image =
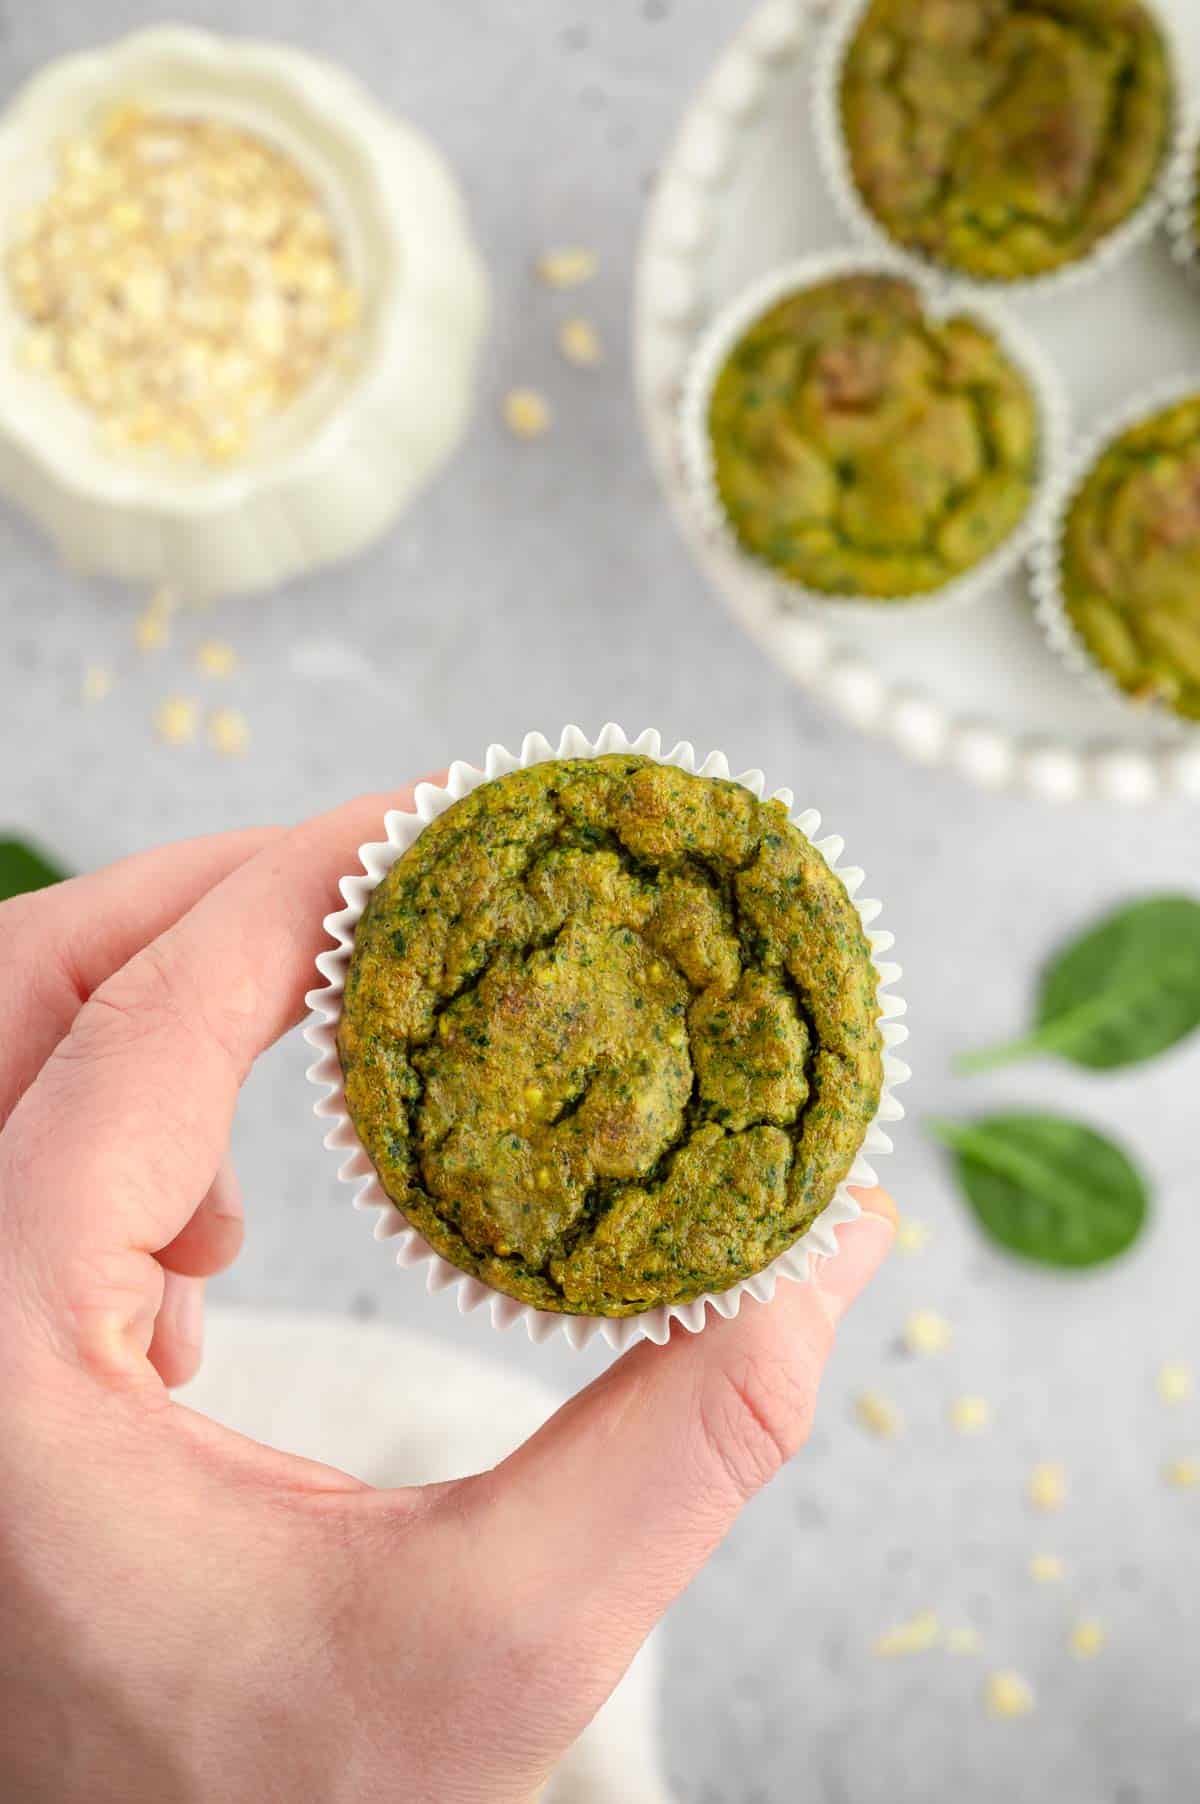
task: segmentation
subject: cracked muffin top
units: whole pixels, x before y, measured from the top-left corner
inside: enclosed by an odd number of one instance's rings
[[[772,306],[739,340],[717,377],[709,404],[708,425],[717,491],[728,520],[743,549],[812,591],[885,600],[932,592],[948,584],[998,549],[1022,520],[1033,498],[1040,460],[1039,405],[1028,381],[990,331],[967,316],[929,319],[915,284],[888,274],[853,274],[801,290]]]
[[[812,1224],[848,1173],[879,1103],[882,1075],[876,975],[859,915],[842,883],[777,803],[760,803],[747,789],[629,754],[541,763],[482,785],[427,826],[371,895],[356,934],[338,1037],[348,1109],[387,1194],[441,1255],[494,1288],[544,1310],[620,1316],[722,1290],[768,1265]]]
[[[1163,703],[1187,718],[1200,721],[1200,395],[1196,395],[1159,412],[1120,435],[1099,457],[1069,508],[1063,540],[1061,587],[1067,614],[1094,658],[1135,699]]]
[[[841,77],[841,119],[852,178],[868,210],[898,244],[976,279],[1008,281],[1032,278],[1084,258],[1145,201],[1170,151],[1174,83],[1164,35],[1140,0],[872,0],[849,48]]]

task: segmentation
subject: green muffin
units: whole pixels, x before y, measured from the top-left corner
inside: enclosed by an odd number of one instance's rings
[[[852,274],[793,293],[770,308],[740,337],[716,378],[706,415],[716,489],[725,515],[742,549],[809,591],[885,601],[932,593],[963,575],[1002,545],[1027,514],[1040,472],[1039,407],[1029,383],[988,328],[966,316],[928,318],[916,285],[892,274]]]
[[[1060,587],[1067,615],[1094,658],[1133,699],[1163,703],[1187,719],[1200,720],[1200,395],[1196,395],[1159,412],[1120,435],[1099,457],[1070,505],[1063,535]]]
[[[1174,81],[1164,34],[1140,0],[872,0],[850,43],[840,78],[841,127],[852,180],[868,210],[897,244],[972,278],[1004,282],[1038,277],[1084,258],[1147,199],[1169,155],[1174,109]]]
[[[861,921],[843,885],[777,803],[760,803],[742,785],[695,776],[632,754],[546,762],[484,784],[425,828],[371,895],[356,934],[338,1037],[348,1110],[387,1194],[441,1255],[492,1287],[543,1310],[621,1316],[723,1290],[763,1268],[808,1229],[849,1171],[880,1101],[882,1065],[875,972]]]

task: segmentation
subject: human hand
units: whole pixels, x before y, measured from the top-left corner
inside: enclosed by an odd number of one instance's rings
[[[627,1353],[495,1471],[426,1490],[376,1491],[337,1471],[246,1442],[170,1398],[200,1361],[203,1281],[234,1258],[242,1240],[240,1206],[225,1154],[238,1091],[255,1056],[299,1018],[339,876],[395,798],[367,798],[290,832],[248,831],[163,849],[0,908],[0,1440],[0,1795],[29,1804],[264,1804],[526,1804],[614,1686],[656,1620],[696,1573],[748,1499],[804,1441],[838,1320],[887,1254],[895,1213],[883,1192],[864,1194],[865,1215],[839,1230],[841,1253],[804,1286],[783,1282],[773,1303]]]

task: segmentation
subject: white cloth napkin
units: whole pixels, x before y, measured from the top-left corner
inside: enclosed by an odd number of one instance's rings
[[[225,1309],[209,1312],[204,1368],[179,1394],[188,1404],[245,1434],[285,1450],[331,1463],[375,1484],[413,1484],[448,1479],[493,1465],[539,1426],[561,1399],[551,1391],[498,1363],[486,1363],[453,1346],[381,1325],[315,1316]],[[672,1804],[660,1773],[655,1731],[656,1651],[649,1642],[620,1687],[565,1760],[545,1794],[545,1804]]]

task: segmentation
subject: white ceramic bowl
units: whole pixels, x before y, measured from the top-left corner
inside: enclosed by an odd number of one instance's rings
[[[73,566],[140,584],[167,584],[186,599],[256,590],[356,550],[382,531],[458,442],[468,419],[477,351],[487,316],[487,284],[456,182],[441,156],[420,132],[385,113],[356,81],[325,61],[282,46],[165,26],[132,35],[105,49],[56,61],[32,79],[0,118],[0,244],[9,242],[16,218],[52,186],[55,150],[62,140],[85,131],[122,99],[177,114],[229,118],[278,145],[313,178],[338,228],[352,279],[364,297],[364,316],[348,366],[327,373],[264,430],[249,459],[229,469],[196,468],[103,447],[93,418],[43,375],[21,369],[16,351],[27,328],[0,279],[0,489],[34,516]]]

